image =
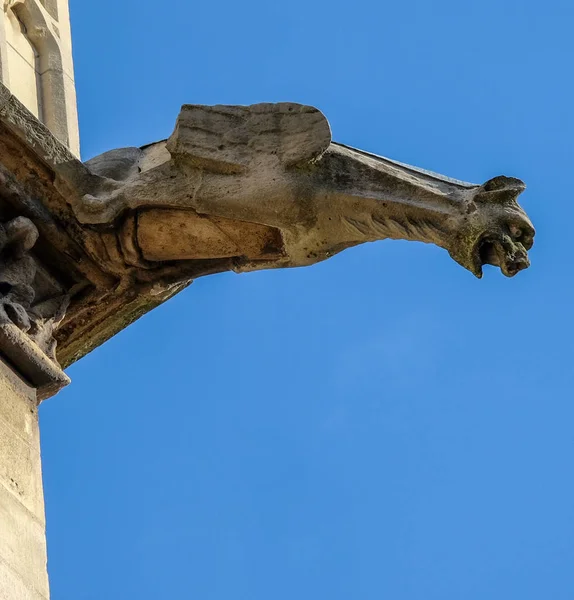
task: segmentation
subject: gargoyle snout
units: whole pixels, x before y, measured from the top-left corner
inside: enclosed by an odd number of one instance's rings
[[[500,257],[500,268],[503,274],[508,277],[513,277],[519,272],[530,267],[530,261],[527,252],[522,245],[515,246]]]

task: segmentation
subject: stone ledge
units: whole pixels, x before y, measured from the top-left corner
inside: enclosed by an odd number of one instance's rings
[[[12,324],[0,324],[0,352],[11,366],[28,381],[31,385],[37,389],[37,398],[39,402],[55,394],[70,383],[70,379],[50,358],[46,356],[28,336]]]

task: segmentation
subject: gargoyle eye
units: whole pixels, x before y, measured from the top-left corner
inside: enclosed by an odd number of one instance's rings
[[[520,241],[523,236],[523,230],[519,227],[515,225],[510,225],[509,230],[511,236],[514,241]]]

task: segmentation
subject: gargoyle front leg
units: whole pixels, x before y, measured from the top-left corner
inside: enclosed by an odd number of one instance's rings
[[[198,169],[181,170],[171,163],[156,169],[136,175],[133,179],[121,182],[110,179],[103,179],[96,192],[84,195],[72,200],[72,207],[76,216],[81,223],[92,225],[103,225],[113,223],[120,214],[127,210],[141,208],[172,208],[193,209],[195,205],[195,197],[203,182],[203,172]]]
[[[91,194],[85,194],[78,198],[72,200],[72,206],[78,220],[83,223],[90,224],[101,224],[113,222],[127,204],[124,194],[126,183],[107,179],[102,183],[102,187],[95,193]]]

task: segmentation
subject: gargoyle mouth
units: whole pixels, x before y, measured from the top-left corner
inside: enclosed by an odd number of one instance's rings
[[[475,247],[474,254],[474,263],[473,267],[474,274],[478,277],[482,277],[482,267],[487,264],[499,267],[504,275],[508,277],[512,277],[522,270],[527,269],[530,265],[527,250],[521,242],[513,240],[510,236],[504,235],[497,238],[486,236],[479,240]]]

